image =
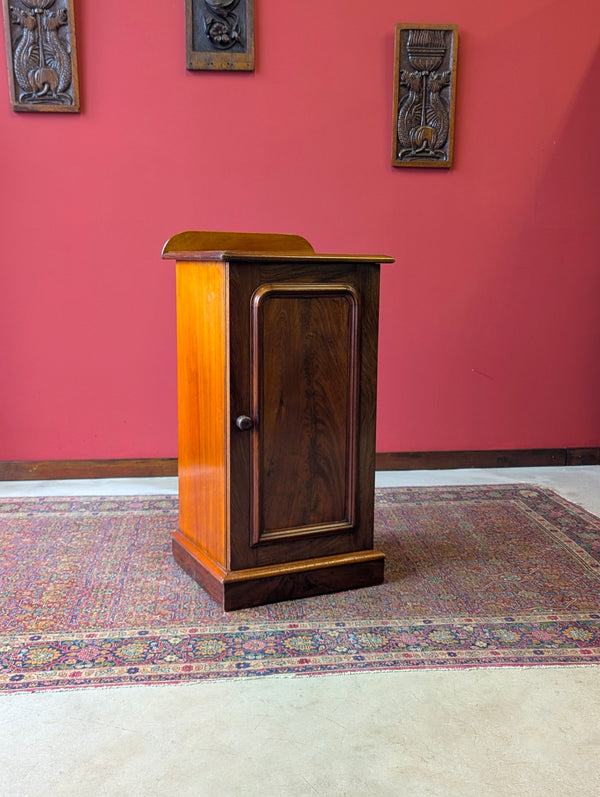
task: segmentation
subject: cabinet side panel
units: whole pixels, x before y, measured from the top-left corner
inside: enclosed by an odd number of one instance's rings
[[[373,547],[374,518],[375,464],[377,394],[378,335],[379,289],[380,268],[378,264],[373,264],[360,270],[361,295],[363,300],[362,313],[360,355],[360,367],[361,381],[359,407],[359,459],[360,465],[357,486],[362,544],[366,547]]]
[[[227,566],[228,492],[228,397],[227,284],[224,264],[212,262],[177,262],[177,271],[179,459],[180,530],[222,566]]]

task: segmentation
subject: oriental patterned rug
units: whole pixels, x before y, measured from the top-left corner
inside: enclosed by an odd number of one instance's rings
[[[170,532],[177,524],[177,497],[2,499],[0,507],[0,692],[77,687],[176,683],[220,678],[442,668],[583,664],[600,663],[600,519],[547,490],[529,485],[377,489],[376,503],[376,546],[386,554],[386,581],[381,586],[225,613],[174,563],[170,550]]]

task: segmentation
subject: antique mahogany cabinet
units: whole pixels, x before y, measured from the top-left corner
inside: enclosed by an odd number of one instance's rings
[[[383,580],[384,554],[373,549],[374,484],[379,264],[393,262],[389,257],[316,254],[310,244],[300,236],[210,232],[181,232],[164,245],[163,257],[176,260],[179,436],[179,485],[180,525],[171,538],[175,560],[226,610],[377,584]]]

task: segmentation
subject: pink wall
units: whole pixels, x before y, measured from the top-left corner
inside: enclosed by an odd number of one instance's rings
[[[183,0],[76,3],[82,115],[16,114],[9,109],[6,79],[0,80],[0,152],[3,188],[0,323],[2,398],[0,402],[0,460],[176,456],[174,264],[160,259],[162,243],[183,228],[299,233],[320,251],[379,252],[398,258],[382,274],[378,451],[600,446],[600,228],[598,202],[600,179],[600,11],[588,1],[507,0],[503,3],[442,0],[408,6],[381,0],[256,1],[257,69],[251,74],[186,73]],[[452,170],[394,169],[390,164],[394,23],[457,23],[460,29],[455,164]]]

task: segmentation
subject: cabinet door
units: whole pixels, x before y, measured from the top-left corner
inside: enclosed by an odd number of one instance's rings
[[[240,568],[349,552],[372,546],[372,500],[365,494],[373,489],[375,363],[366,361],[373,344],[373,308],[377,312],[377,266],[270,266],[232,266],[230,284],[230,321],[232,333],[231,381],[231,430],[231,567]],[[252,428],[242,432],[234,422],[241,414],[252,418]]]

